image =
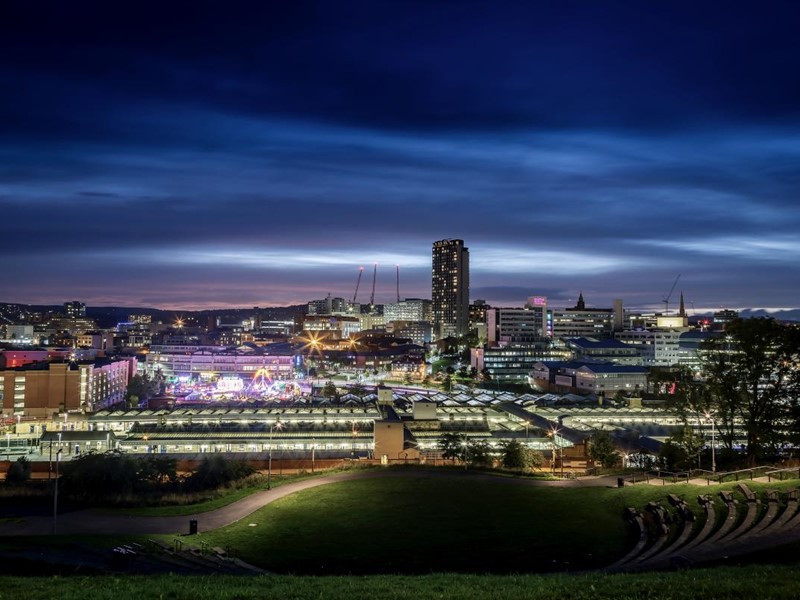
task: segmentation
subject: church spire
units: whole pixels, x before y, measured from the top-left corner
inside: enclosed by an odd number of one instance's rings
[[[686,317],[684,298],[683,292],[681,290],[680,299],[680,303],[679,314],[678,316],[682,317]]]
[[[582,292],[580,292],[579,297],[577,304],[575,308],[578,310],[585,310],[585,304]]]

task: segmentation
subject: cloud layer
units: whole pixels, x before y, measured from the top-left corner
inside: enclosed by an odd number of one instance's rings
[[[800,79],[800,47],[791,25],[800,14],[794,3],[778,4],[768,15],[727,5],[724,11],[680,2],[664,6],[621,3],[518,3],[490,9],[485,3],[286,3],[287,7],[197,3],[191,11],[142,3],[122,15],[113,3],[51,5],[45,15],[23,2],[11,2],[0,22],[0,124],[0,246],[5,264],[2,302],[56,302],[75,297],[93,304],[151,304],[165,307],[248,306],[300,302],[329,293],[352,297],[359,266],[367,266],[361,299],[374,262],[380,263],[376,298],[389,302],[395,295],[395,264],[400,264],[402,296],[430,296],[430,242],[444,238],[464,238],[471,251],[473,295],[497,304],[521,305],[527,295],[546,291],[556,305],[573,302],[581,289],[591,305],[606,306],[618,296],[632,306],[658,306],[679,272],[686,297],[700,308],[754,306],[794,307],[800,271]]]

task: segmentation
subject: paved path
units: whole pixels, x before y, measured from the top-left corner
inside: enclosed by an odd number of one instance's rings
[[[228,525],[244,518],[264,506],[297,492],[328,484],[357,479],[382,477],[467,478],[494,482],[498,484],[549,487],[615,487],[616,477],[586,477],[575,480],[561,480],[547,481],[444,470],[397,471],[396,470],[340,473],[290,483],[252,494],[241,500],[216,510],[190,515],[162,517],[132,516],[94,509],[81,510],[60,514],[57,521],[57,533],[66,535],[87,534],[169,534],[188,533],[189,521],[196,518],[200,531],[208,531]],[[48,535],[53,533],[53,516],[21,517],[19,521],[0,522],[0,536]]]

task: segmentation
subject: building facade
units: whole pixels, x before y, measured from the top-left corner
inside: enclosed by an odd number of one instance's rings
[[[452,239],[434,242],[432,252],[432,302],[434,335],[436,339],[452,336],[459,336],[467,334],[469,330],[469,252],[462,240]]]
[[[115,360],[102,358],[92,361],[37,362],[0,372],[0,403],[4,416],[36,417],[46,418],[57,412],[78,411],[91,412],[123,401],[130,377],[135,373],[135,359]]]

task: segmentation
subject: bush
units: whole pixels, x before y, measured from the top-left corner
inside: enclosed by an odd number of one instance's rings
[[[19,458],[16,462],[12,462],[9,466],[6,475],[6,484],[20,484],[29,481],[31,477],[31,464],[25,456]]]
[[[196,470],[185,482],[187,491],[194,491],[214,489],[227,485],[234,481],[250,476],[255,472],[255,467],[244,461],[227,459],[222,455],[217,454],[205,457]]]

